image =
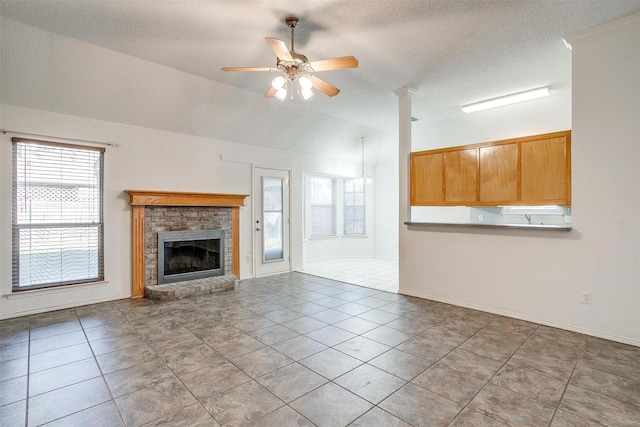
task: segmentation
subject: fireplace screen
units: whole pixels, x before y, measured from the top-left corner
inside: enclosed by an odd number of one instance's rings
[[[158,284],[168,283],[220,275],[224,275],[224,231],[218,230],[204,230],[200,231],[186,231],[158,232]]]

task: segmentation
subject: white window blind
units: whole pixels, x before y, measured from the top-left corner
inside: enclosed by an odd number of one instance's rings
[[[344,179],[344,198],[343,202],[344,230],[345,235],[365,235],[365,181],[360,179]]]
[[[18,138],[13,138],[13,169],[12,262],[13,290],[20,290],[103,280],[103,239],[102,206],[103,149]]]
[[[335,181],[333,178],[311,177],[311,237],[336,236],[335,199]]]

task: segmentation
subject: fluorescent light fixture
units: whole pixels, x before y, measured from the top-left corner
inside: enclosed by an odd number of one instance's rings
[[[461,111],[468,113],[479,111],[502,106],[539,98],[550,95],[549,88],[542,88],[538,89],[522,92],[505,96],[476,103],[463,106]]]

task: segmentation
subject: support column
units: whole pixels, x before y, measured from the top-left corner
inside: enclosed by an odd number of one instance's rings
[[[399,97],[399,210],[399,225],[401,229],[404,227],[403,223],[407,221],[411,221],[411,214],[409,192],[410,157],[412,136],[411,131],[411,96],[415,95],[415,91],[408,87],[403,87],[393,92]]]
[[[399,229],[398,233],[399,243],[399,288],[398,292],[402,294],[405,281],[404,278],[404,273],[410,267],[404,265],[406,257],[402,256],[405,249],[403,242],[407,226],[403,223],[411,221],[411,213],[409,189],[410,159],[412,132],[411,134],[411,96],[415,94],[414,90],[408,87],[403,87],[393,92],[399,97],[399,138],[398,142],[399,156],[399,221],[398,225]]]

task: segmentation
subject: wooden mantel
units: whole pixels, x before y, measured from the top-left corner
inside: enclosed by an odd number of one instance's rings
[[[145,227],[145,206],[181,206],[230,207],[232,215],[232,273],[239,277],[239,259],[240,249],[239,226],[239,207],[244,205],[244,200],[249,195],[183,192],[133,190],[125,190],[130,196],[130,204],[132,208],[132,298],[139,298],[144,296],[145,280],[145,247],[144,243],[145,237],[144,233]]]

